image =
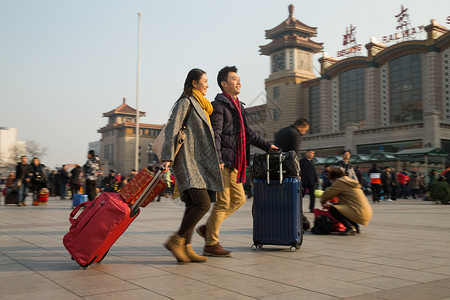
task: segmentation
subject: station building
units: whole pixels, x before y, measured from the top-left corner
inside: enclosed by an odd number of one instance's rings
[[[333,58],[323,52],[323,45],[313,40],[317,32],[317,28],[308,26],[294,17],[292,4],[289,8],[289,17],[279,25],[266,31],[266,37],[271,42],[260,47],[260,54],[270,56],[271,72],[265,83],[267,98],[266,104],[247,108],[251,127],[269,141],[273,141],[275,133],[283,127],[293,124],[295,120],[302,117],[310,121],[310,131],[302,139],[302,149],[316,149],[316,155],[324,157],[339,154],[345,149],[357,154],[372,154],[378,152],[396,152],[407,149],[432,147],[441,148],[450,154],[450,33],[448,29],[431,20],[431,24],[419,27],[426,32],[427,37],[423,40],[407,40],[388,46],[373,39],[365,45],[367,56],[354,56],[341,59]],[[320,78],[313,73],[313,54],[321,52],[320,65]]]

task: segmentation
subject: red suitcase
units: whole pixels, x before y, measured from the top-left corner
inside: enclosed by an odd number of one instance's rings
[[[74,260],[81,266],[85,268],[94,263],[102,261],[112,246],[139,214],[140,210],[139,208],[146,196],[157,184],[163,173],[159,170],[137,201],[132,206],[125,202],[119,193],[102,193],[93,202],[84,202],[78,205],[72,212],[69,219],[72,225],[63,239],[64,245]],[[83,206],[85,208],[76,219],[75,216]]]

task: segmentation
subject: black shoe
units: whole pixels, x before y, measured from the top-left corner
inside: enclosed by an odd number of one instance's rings
[[[341,236],[353,236],[355,235],[355,231],[354,231],[353,227],[348,227],[345,231],[341,232],[340,233]]]

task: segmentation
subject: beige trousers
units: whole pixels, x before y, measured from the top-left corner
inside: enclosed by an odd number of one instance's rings
[[[206,245],[209,246],[217,244],[219,240],[219,235],[220,227],[224,220],[232,214],[245,203],[246,198],[242,183],[236,183],[238,171],[237,169],[224,168],[222,171],[222,177],[224,184],[224,191],[218,192],[217,194],[217,198],[212,211],[206,223]]]

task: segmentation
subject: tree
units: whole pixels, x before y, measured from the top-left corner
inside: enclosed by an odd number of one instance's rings
[[[38,142],[31,140],[26,142],[26,150],[31,163],[31,159],[35,158],[36,157],[42,160],[43,157],[46,156],[48,148],[48,147],[41,146]]]

